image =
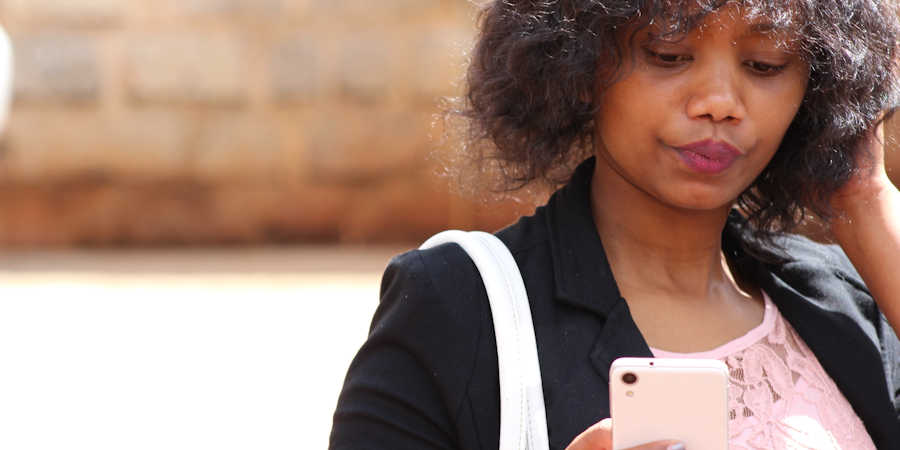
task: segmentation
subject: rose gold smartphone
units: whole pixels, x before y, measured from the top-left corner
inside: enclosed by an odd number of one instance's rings
[[[719,360],[706,359],[654,358],[620,358],[613,362],[610,371],[610,400],[614,450],[624,449],[658,440],[674,439],[683,442],[688,450],[728,450],[728,402],[727,398],[728,376],[727,366]]]

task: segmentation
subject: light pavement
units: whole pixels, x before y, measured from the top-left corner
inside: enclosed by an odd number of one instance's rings
[[[325,248],[35,252],[0,252],[0,448],[7,450],[44,449],[326,449],[334,405],[348,364],[364,338],[377,301],[380,275],[390,257],[403,248],[367,249]]]

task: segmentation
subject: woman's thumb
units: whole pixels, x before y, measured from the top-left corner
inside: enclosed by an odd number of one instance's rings
[[[630,450],[686,450],[684,444],[678,441],[656,441],[651,443],[645,444],[629,449]]]
[[[565,450],[612,450],[612,421],[609,417],[595,424],[576,437]],[[678,441],[670,440],[656,441],[628,449],[629,450],[686,450],[684,444]]]

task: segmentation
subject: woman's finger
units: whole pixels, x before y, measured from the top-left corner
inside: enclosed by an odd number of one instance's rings
[[[608,418],[600,421],[589,428],[576,437],[569,446],[565,450],[612,450],[612,420]],[[657,441],[634,447],[628,450],[685,450],[684,445],[678,441],[670,440],[664,441]]]
[[[677,441],[669,440],[664,441],[658,441],[642,445],[628,449],[629,450],[685,450],[685,446],[681,443]]]
[[[611,428],[612,422],[609,417],[595,424],[577,436],[567,448],[566,450],[612,450],[612,435]]]

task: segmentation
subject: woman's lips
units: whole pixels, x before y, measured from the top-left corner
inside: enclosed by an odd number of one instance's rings
[[[730,167],[742,153],[735,147],[725,142],[709,140],[704,140],[678,147],[674,147],[682,160],[690,168],[695,171],[707,174],[716,174],[722,172]]]

